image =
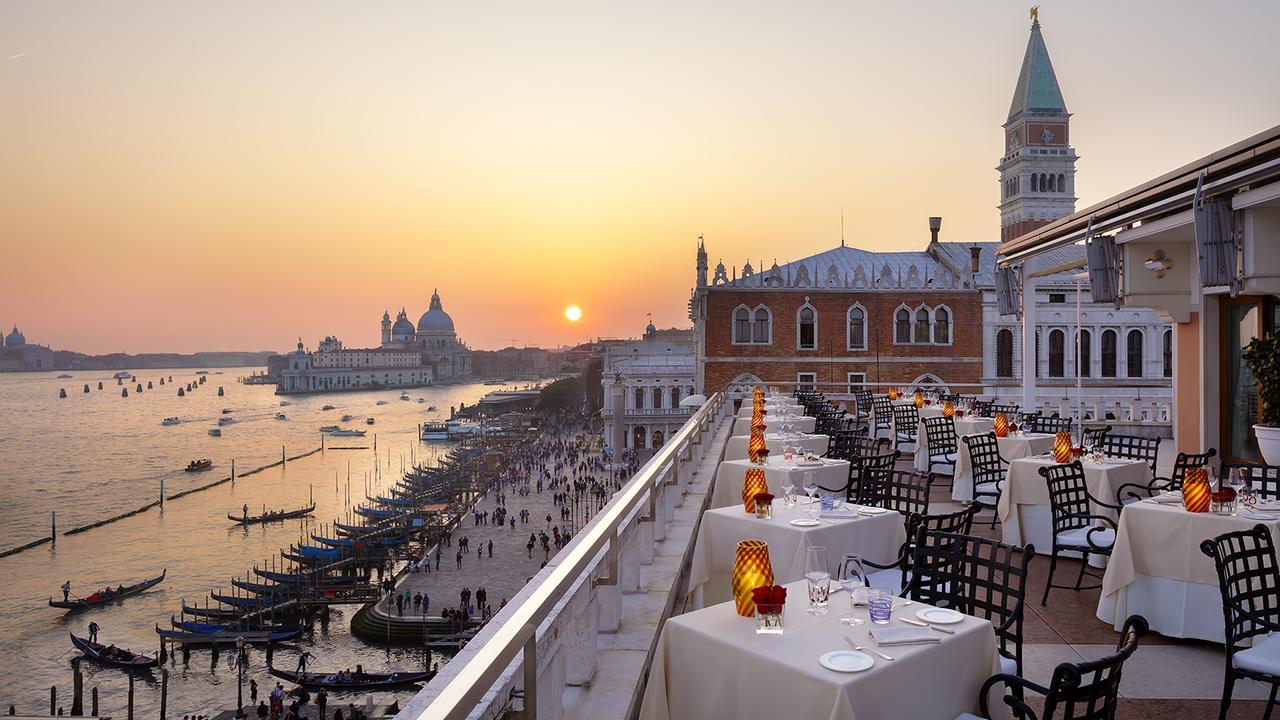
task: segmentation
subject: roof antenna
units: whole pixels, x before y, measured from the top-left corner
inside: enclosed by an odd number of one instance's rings
[[[840,213],[840,217],[841,225],[840,224],[841,232],[841,248],[845,247],[844,221],[843,210],[841,207]]]

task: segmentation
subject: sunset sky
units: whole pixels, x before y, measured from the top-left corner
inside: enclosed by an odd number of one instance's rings
[[[697,235],[705,234],[712,263],[796,259],[838,244],[842,209],[849,244],[871,249],[920,249],[928,241],[927,216],[943,215],[946,241],[996,240],[1000,135],[1028,35],[1028,4],[1009,2],[567,2],[65,2],[6,0],[0,10],[0,325],[19,325],[31,341],[87,352],[284,349],[334,333],[350,346],[375,345],[382,311],[405,307],[415,322],[437,286],[462,338],[477,348],[575,342],[596,336],[635,336],[651,311],[658,326],[684,325]],[[1280,83],[1274,33],[1280,25],[1280,2],[1041,2],[1042,29],[1070,112],[1081,207],[1280,122]],[[571,325],[563,310],[580,305],[583,320]]]

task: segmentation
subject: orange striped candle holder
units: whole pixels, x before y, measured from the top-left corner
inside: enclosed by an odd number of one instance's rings
[[[1207,472],[1203,467],[1187,469],[1183,480],[1182,495],[1185,509],[1190,512],[1208,512],[1210,505],[1211,495]]]
[[[899,398],[899,393],[895,387],[890,387],[887,392],[888,399],[891,401],[895,401]]]
[[[917,390],[913,396],[913,401],[917,409],[923,407],[924,403],[924,399],[922,391]]]
[[[947,400],[949,401],[944,401],[942,409],[942,415],[945,417],[955,417],[955,409],[953,401]]]
[[[994,432],[997,437],[1008,437],[1009,425],[1007,417],[1004,413],[996,413],[994,420]]]
[[[1053,456],[1056,463],[1064,464],[1070,461],[1072,457],[1072,443],[1070,434],[1067,432],[1058,432],[1055,436],[1053,447]]]
[[[742,495],[744,503],[744,508],[747,513],[754,513],[756,509],[755,497],[759,494],[768,492],[768,488],[764,470],[760,468],[748,468],[745,472]]]
[[[749,539],[738,542],[735,561],[731,577],[731,591],[734,598],[737,613],[743,617],[755,617],[755,607],[753,592],[756,588],[773,585],[774,579],[766,542],[758,539]]]
[[[748,443],[748,459],[753,463],[757,462],[761,451],[765,449],[766,445],[764,437],[763,431],[757,431],[753,430],[750,435]]]

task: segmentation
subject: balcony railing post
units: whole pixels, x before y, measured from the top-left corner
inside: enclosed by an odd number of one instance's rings
[[[537,692],[538,678],[537,655],[537,628],[533,627],[524,645],[523,656],[524,708],[521,714],[521,720],[535,720],[537,716]]]

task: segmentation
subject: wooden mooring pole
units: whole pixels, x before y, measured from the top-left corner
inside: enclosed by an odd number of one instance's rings
[[[166,720],[167,706],[167,690],[169,678],[169,673],[167,669],[161,669],[161,699],[159,720]]]
[[[99,714],[98,687],[94,686],[91,690],[90,694],[91,700],[91,708],[90,712],[93,717],[97,717]]]
[[[51,512],[51,542],[56,545],[57,530],[56,519],[56,509]]]
[[[50,686],[50,716],[56,715],[56,711],[57,693],[56,686]]]
[[[79,657],[72,660],[73,672],[73,697],[71,711],[72,716],[83,716],[83,676],[81,670]]]
[[[127,703],[127,720],[134,720],[134,675],[130,672],[129,677]]]

